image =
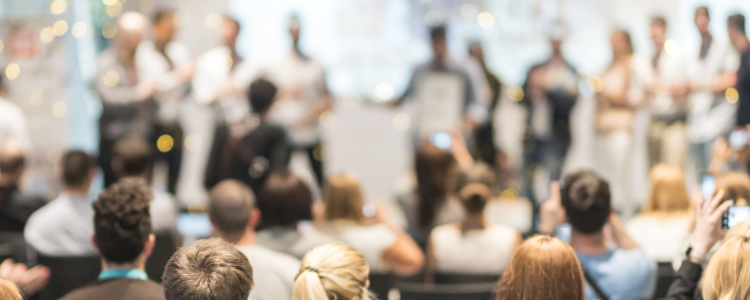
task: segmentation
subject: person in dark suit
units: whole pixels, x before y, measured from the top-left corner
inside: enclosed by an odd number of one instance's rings
[[[32,213],[46,204],[44,197],[24,193],[20,190],[19,186],[25,172],[25,156],[19,144],[12,142],[4,144],[0,151],[0,231],[11,232],[23,232],[24,227]]]

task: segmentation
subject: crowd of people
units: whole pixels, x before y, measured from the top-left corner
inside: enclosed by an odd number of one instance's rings
[[[658,286],[658,268],[665,264],[674,274],[663,299],[749,299],[750,217],[727,226],[725,214],[731,207],[747,207],[750,199],[750,125],[750,47],[741,13],[728,18],[728,44],[708,32],[709,9],[701,6],[695,10],[695,23],[703,39],[699,49],[687,59],[664,50],[667,22],[658,16],[650,22],[655,55],[646,61],[634,56],[629,33],[621,29],[612,34],[613,63],[601,76],[591,80],[596,97],[596,146],[601,170],[577,170],[564,175],[562,166],[572,142],[571,113],[579,98],[580,73],[562,56],[562,36],[552,36],[552,58],[530,69],[520,103],[527,111],[522,178],[524,195],[534,203],[535,228],[524,233],[488,212],[508,184],[505,157],[494,141],[494,111],[500,102],[502,83],[487,69],[480,44],[470,45],[473,63],[463,64],[449,59],[445,26],[430,29],[433,58],[415,68],[407,91],[392,104],[416,100],[418,109],[412,182],[395,196],[397,205],[391,208],[366,198],[356,174],[324,175],[318,118],[334,105],[322,65],[299,50],[300,20],[293,16],[288,27],[294,46],[282,58],[267,65],[241,59],[235,46],[241,23],[226,17],[218,30],[223,44],[191,61],[184,47],[173,40],[176,22],[174,12],[158,12],[151,21],[134,11],[119,16],[116,40],[99,58],[97,76],[92,86],[102,100],[99,156],[69,149],[59,161],[59,177],[65,189],[51,202],[21,189],[30,144],[23,138],[21,111],[0,109],[0,244],[6,233],[22,237],[25,255],[44,257],[100,257],[101,271],[92,283],[71,288],[61,299],[272,300],[389,299],[388,291],[371,292],[373,275],[394,275],[402,280],[433,284],[444,274],[484,275],[496,282],[495,299],[653,299]],[[0,264],[0,298],[18,300],[43,292],[54,270],[40,264],[7,260]],[[180,181],[189,187],[210,221],[213,236],[185,244],[176,222],[185,202],[174,199]],[[650,183],[646,204],[637,205],[631,181],[638,131],[644,132]],[[147,273],[147,263],[159,247],[158,237],[166,237],[174,247],[157,279]],[[297,150],[307,154],[315,181],[307,182],[288,169],[290,155]],[[426,87],[438,84],[461,101],[440,103],[449,109],[428,107]],[[716,184],[691,194],[688,189],[686,167],[693,165]],[[551,180],[549,199],[540,202],[533,187],[541,167]],[[168,166],[166,189],[153,187],[154,167],[160,161]],[[194,134],[210,142],[183,153],[181,140]],[[451,139],[448,145],[425,138],[424,132],[438,128]],[[88,197],[100,169],[104,187],[92,203]],[[438,124],[427,113],[443,114],[455,124]],[[405,225],[394,222],[388,209],[397,209],[405,218]],[[143,40],[150,22],[155,40]],[[198,178],[180,178],[184,173],[204,174]],[[209,190],[203,200],[199,189]]]

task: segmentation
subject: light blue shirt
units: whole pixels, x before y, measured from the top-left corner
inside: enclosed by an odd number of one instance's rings
[[[122,278],[126,278],[142,280],[147,280],[149,276],[145,272],[139,269],[107,269],[109,270],[104,270],[99,274],[98,279],[101,280],[113,279]]]
[[[615,249],[602,254],[590,255],[576,252],[583,268],[588,272],[597,284],[609,298],[611,300],[638,300],[651,298],[655,287],[655,277],[657,264],[646,256],[642,250],[638,249],[629,250]],[[586,300],[600,299],[587,282],[586,287]]]

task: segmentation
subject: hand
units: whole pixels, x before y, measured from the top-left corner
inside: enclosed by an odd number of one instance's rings
[[[28,297],[29,296],[33,295],[46,286],[50,276],[50,271],[47,267],[39,266],[29,269],[23,263],[16,263],[11,259],[6,259],[0,266],[0,277],[4,278],[20,286]]]
[[[325,204],[321,201],[315,201],[312,206],[312,220],[313,226],[320,228],[324,223],[325,221]]]
[[[539,230],[541,233],[554,234],[559,226],[563,224],[565,219],[565,214],[564,209],[561,204],[561,200],[560,187],[558,181],[552,181],[550,188],[550,198],[541,206]]]
[[[143,101],[153,96],[154,94],[157,90],[157,83],[154,81],[142,81],[135,87],[137,96],[139,101]]]
[[[613,211],[610,214],[607,225],[610,231],[611,237],[619,249],[629,250],[639,248],[638,244],[629,236],[625,228],[624,224],[618,215]]]
[[[694,239],[690,256],[690,260],[695,263],[704,263],[709,250],[725,235],[726,231],[722,229],[721,224],[722,216],[727,209],[733,205],[733,201],[727,201],[720,203],[724,195],[724,191],[720,190],[717,195],[708,201],[702,204],[698,203],[696,206],[696,225],[694,235]]]
[[[189,81],[193,76],[195,72],[196,68],[196,64],[195,61],[193,61],[189,63],[174,70],[174,72],[178,79],[183,82]]]

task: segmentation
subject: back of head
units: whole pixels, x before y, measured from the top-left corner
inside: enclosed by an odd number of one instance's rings
[[[0,149],[0,174],[15,175],[23,171],[25,167],[25,156],[21,147],[17,142],[13,141],[5,142]]]
[[[419,223],[422,227],[431,225],[436,214],[439,205],[444,203],[449,192],[450,178],[456,164],[455,160],[451,154],[444,151],[433,144],[427,143],[417,149],[415,157],[415,171],[417,183],[417,193],[419,204]]]
[[[144,181],[138,180],[127,180],[112,185],[100,193],[98,200],[92,204],[95,212],[94,219],[94,238],[100,254],[106,261],[114,263],[129,263],[135,261],[141,253],[152,232],[150,212],[150,203],[152,199],[152,191]]]
[[[730,172],[716,179],[716,191],[724,190],[724,196],[722,201],[733,200],[739,205],[748,205],[748,201],[750,201],[750,177],[748,174],[740,172]]]
[[[652,169],[650,175],[650,190],[648,200],[642,210],[643,214],[666,213],[686,213],[690,207],[689,198],[685,184],[684,174],[680,167],[663,164],[659,164]]]
[[[354,176],[347,174],[342,174],[331,177],[327,180],[323,190],[322,197],[326,207],[325,212],[325,216],[327,221],[346,220],[362,223],[366,220],[363,211],[363,200],[359,182]]]
[[[727,231],[723,239],[724,243],[732,239],[739,237],[750,237],[750,218],[748,218],[728,230]]]
[[[724,243],[721,247],[712,257],[703,275],[702,291],[703,299],[708,300],[743,299],[750,297],[750,237],[736,237]]]
[[[494,194],[494,189],[495,175],[493,171],[487,164],[482,163],[478,163],[468,168],[460,171],[456,178],[456,191],[462,204],[468,213],[476,214],[483,212],[487,202]]]
[[[139,176],[144,174],[148,169],[152,167],[154,159],[153,147],[142,138],[133,136],[118,141],[115,145],[114,150],[115,162],[119,165],[115,168],[119,170],[121,176]]]
[[[435,42],[436,41],[445,41],[446,39],[446,27],[441,25],[442,26],[436,26],[431,28],[430,31],[430,35],[431,41]]]
[[[258,206],[262,215],[260,228],[275,226],[292,227],[296,228],[299,221],[304,220],[308,220],[312,218],[311,210],[313,199],[309,187],[290,171],[285,169],[272,173],[265,182],[262,188],[258,194]]]
[[[368,290],[368,280],[370,268],[361,253],[348,246],[341,244],[329,244],[316,247],[308,252],[303,259],[299,272],[295,280],[292,300],[313,300],[350,299],[357,298],[363,300],[369,299]]]
[[[276,96],[278,90],[276,86],[268,80],[262,79],[257,79],[251,83],[248,93],[248,98],[253,112],[260,114],[266,112],[271,106]]]
[[[572,228],[578,232],[585,234],[591,234],[596,233],[602,230],[608,219],[611,209],[610,191],[608,183],[593,171],[579,171],[566,176],[561,191],[561,203],[566,212],[567,217]]]
[[[742,34],[746,34],[745,23],[745,18],[743,14],[738,13],[732,15],[728,17],[727,23],[729,28],[733,29]]]
[[[515,253],[507,270],[503,275],[499,284],[499,289],[495,300],[545,300],[549,299],[570,300],[584,300],[584,280],[581,266],[572,248],[567,244],[556,238],[544,235],[540,235],[531,238],[524,242]]]
[[[666,19],[662,16],[656,16],[651,19],[651,24],[660,26],[664,28],[667,28],[667,23]]]
[[[241,182],[233,179],[228,179],[221,182],[211,189],[209,196],[209,200],[207,212],[212,222],[225,238],[228,238],[233,241],[232,238],[242,236],[248,228],[251,213],[255,206],[255,197],[251,189]]]
[[[253,279],[253,270],[246,256],[232,245],[217,238],[212,238],[195,242],[180,248],[172,257],[166,265],[163,277],[163,285],[166,300],[247,300],[254,284]]]
[[[68,187],[81,187],[88,183],[91,174],[95,169],[97,167],[96,160],[85,152],[76,150],[77,151],[71,151],[65,154],[62,159],[62,175],[64,183]]]
[[[0,277],[0,299],[7,300],[24,300],[19,290],[18,286],[14,283],[8,280],[4,279]]]

